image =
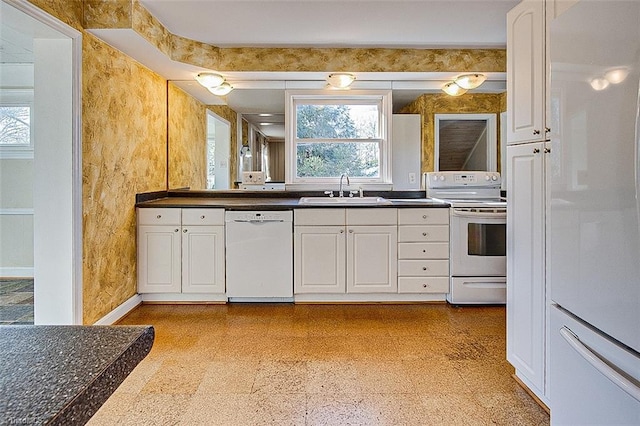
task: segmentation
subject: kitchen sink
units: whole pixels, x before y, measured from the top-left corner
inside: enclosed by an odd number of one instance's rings
[[[298,205],[302,205],[389,205],[393,202],[381,197],[303,197],[299,199]]]

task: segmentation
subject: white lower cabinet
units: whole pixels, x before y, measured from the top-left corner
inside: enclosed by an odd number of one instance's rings
[[[398,293],[440,293],[445,294],[449,292],[449,209],[445,208],[439,209],[410,209],[400,209],[398,213]]]
[[[530,388],[543,402],[548,403],[548,393],[546,375],[547,371],[546,364],[547,340],[546,326],[548,314],[546,306],[545,251],[545,211],[547,207],[545,183],[545,171],[550,144],[543,142],[507,146],[508,192],[507,225],[507,359],[516,368],[516,376]]]
[[[224,233],[224,209],[140,208],[138,212],[138,292],[142,294],[157,293],[176,294],[183,293],[200,294],[225,292]]]
[[[355,293],[395,293],[397,289],[397,269],[395,260],[397,256],[397,210],[390,208],[366,208],[348,209],[333,208],[329,209],[295,209],[294,230],[294,294],[313,293],[334,294]]]

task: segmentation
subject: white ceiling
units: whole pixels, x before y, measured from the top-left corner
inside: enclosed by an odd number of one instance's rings
[[[237,47],[241,46],[262,47],[286,46],[291,47],[395,47],[428,48],[448,47],[501,48],[506,47],[506,13],[521,0],[266,0],[140,0],[144,7],[174,34],[222,47]]]

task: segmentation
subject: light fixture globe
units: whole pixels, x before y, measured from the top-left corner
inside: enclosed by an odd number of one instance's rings
[[[474,89],[478,87],[485,81],[487,77],[482,74],[472,73],[474,74],[466,74],[459,76],[455,79],[455,83],[462,88],[467,90]]]
[[[348,87],[352,84],[355,79],[355,75],[348,73],[331,73],[327,78],[328,84],[335,88],[343,89]]]
[[[445,84],[442,89],[444,92],[451,96],[460,96],[466,93],[468,91],[467,90],[459,86],[454,82],[450,82],[450,83]]]
[[[231,92],[233,90],[233,86],[226,82],[223,83],[216,87],[208,88],[209,91],[213,94],[217,96],[224,96]]]
[[[212,88],[220,86],[226,79],[221,75],[216,73],[207,72],[203,72],[196,75],[195,79],[203,86],[207,88]]]

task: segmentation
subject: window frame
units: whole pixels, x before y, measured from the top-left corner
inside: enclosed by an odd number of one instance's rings
[[[297,149],[298,143],[334,143],[343,141],[348,142],[377,142],[379,146],[379,177],[350,177],[351,184],[391,184],[391,130],[392,108],[391,90],[351,90],[338,92],[326,90],[286,90],[285,95],[286,100],[285,109],[285,159],[286,163],[285,178],[285,183],[299,185],[306,187],[338,183],[340,177],[297,177]],[[358,100],[364,104],[379,103],[379,138],[371,139],[325,139],[297,138],[297,125],[296,108],[297,104],[358,104]]]

